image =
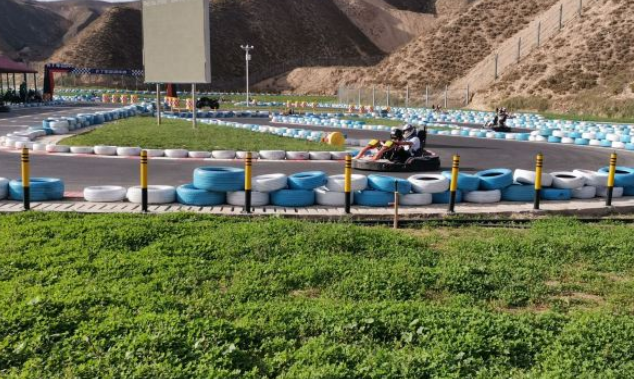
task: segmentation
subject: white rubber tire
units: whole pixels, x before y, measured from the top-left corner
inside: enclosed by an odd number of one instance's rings
[[[607,198],[608,194],[608,187],[602,186],[598,187],[597,188],[597,197],[603,198]],[[622,187],[614,187],[613,190],[613,198],[619,198],[623,197],[624,192],[624,188]]]
[[[124,187],[116,186],[94,186],[92,187],[86,187],[84,190],[84,197],[86,201],[91,202],[121,202],[125,200],[127,191]]]
[[[165,155],[165,151],[161,149],[146,149],[147,155],[148,157],[153,158],[163,157]]]
[[[616,142],[612,142],[612,148],[619,149],[625,149],[625,143],[619,142],[621,141],[614,141]]]
[[[595,171],[585,170],[574,170],[573,173],[584,176],[585,180],[585,184],[588,186],[603,187],[607,186],[608,178],[608,174],[600,173]]]
[[[142,149],[139,147],[117,147],[116,154],[117,156],[128,157],[136,157],[140,156]]]
[[[345,175],[333,175],[328,177],[326,187],[329,191],[336,192],[345,192]],[[358,191],[362,191],[366,189],[368,185],[368,180],[366,176],[358,174],[351,174],[351,191],[354,192]]]
[[[263,150],[258,153],[260,154],[259,155],[260,159],[267,160],[284,160],[286,156],[286,152],[282,150]]]
[[[555,172],[550,174],[553,178],[552,186],[555,188],[564,189],[573,189],[582,187],[586,184],[586,180],[584,176],[580,174],[572,172]]]
[[[246,157],[247,152],[242,151],[240,152],[236,152],[236,159],[245,159]],[[257,152],[251,152],[252,158],[253,159],[258,159],[259,157],[259,153]]]
[[[71,153],[76,154],[83,154],[87,155],[92,154],[94,153],[94,149],[93,147],[81,146],[71,146],[70,149]]]
[[[148,186],[148,204],[170,204],[175,202],[176,198],[176,191],[175,187],[171,186],[157,185]],[[136,186],[128,189],[127,192],[127,199],[132,203],[137,204],[141,204],[142,200],[142,192],[140,186]]]
[[[532,171],[517,169],[514,173],[514,181],[518,183],[525,184],[535,184],[536,174],[534,171]],[[546,187],[550,187],[553,181],[553,177],[547,173],[542,173],[542,186]]]
[[[415,193],[413,194],[399,195],[399,204],[403,206],[424,206],[432,204],[432,194],[428,193]]]
[[[58,120],[49,123],[49,128],[55,131],[55,130],[60,129],[69,129],[70,127],[70,123],[66,120]]]
[[[335,152],[330,152],[331,154],[332,160],[345,160],[345,159],[350,153],[346,151],[333,151]]]
[[[589,142],[589,146],[601,146],[601,142],[600,140],[592,139]]]
[[[202,159],[206,159],[211,157],[211,152],[199,151],[190,151],[188,155],[190,157],[188,158]]]
[[[493,190],[491,191],[479,191],[467,192],[464,196],[464,200],[468,203],[484,204],[488,204],[497,203],[501,201],[501,190]]]
[[[417,175],[413,175],[407,179],[411,183],[413,192],[418,193],[426,193],[430,194],[441,193],[445,192],[449,189],[450,181],[446,177],[442,175],[426,174],[421,174]]]
[[[328,190],[328,188],[324,187],[320,187],[315,190],[316,205],[335,207],[345,207],[345,193],[341,192],[336,192]],[[352,202],[353,200],[353,192],[350,195]]]
[[[30,150],[33,149],[34,143],[32,142],[18,141],[17,143],[16,141],[14,147],[17,149],[21,149],[26,148]]]
[[[0,178],[0,200],[3,200],[7,198],[9,193],[9,180],[5,178]]]
[[[61,145],[56,145],[48,144],[46,147],[46,151],[49,153],[68,153],[70,152],[70,148],[69,146]]]
[[[332,154],[329,152],[310,152],[309,154],[310,160],[332,160]]]
[[[116,155],[117,151],[117,147],[115,146],[95,146],[94,148],[94,152],[96,155],[105,156],[112,156]]]
[[[234,206],[244,206],[246,196],[244,191],[239,191],[235,192],[227,192],[227,204]],[[252,191],[251,194],[251,204],[253,207],[260,206],[265,206],[269,204],[269,194],[267,193]]]
[[[36,143],[33,147],[33,151],[46,151],[46,144]]]
[[[215,159],[235,159],[236,155],[236,151],[234,150],[220,150],[218,151],[213,151],[211,152],[211,156]]]
[[[561,141],[561,144],[574,144],[574,139],[569,137],[563,137]]]
[[[577,199],[591,199],[596,197],[597,193],[597,187],[593,186],[583,186],[585,187],[576,188],[572,190],[572,198]]]
[[[171,158],[187,158],[189,153],[187,150],[183,149],[166,149],[164,152],[166,157]]]
[[[310,156],[309,152],[293,151],[287,151],[286,154],[286,159],[289,160],[309,160]]]
[[[266,193],[271,192],[277,191],[283,189],[287,187],[287,175],[283,174],[268,174],[266,175],[257,176],[252,179],[253,191]]]

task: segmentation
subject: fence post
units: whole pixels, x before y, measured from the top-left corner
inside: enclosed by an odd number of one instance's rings
[[[375,108],[376,106],[376,87],[374,84],[372,87],[372,107]]]
[[[494,79],[497,80],[498,78],[498,67],[499,57],[499,53],[496,53],[495,57],[494,70]]]
[[[22,185],[23,209],[26,211],[30,210],[30,172],[29,151],[27,147],[23,147],[21,155],[21,165]]]
[[[542,153],[539,153],[536,158],[535,184],[534,210],[540,210],[540,205],[542,185],[542,181],[543,161],[544,158]]]
[[[455,212],[456,197],[457,193],[459,172],[460,156],[458,155],[454,155],[453,159],[451,179],[450,188],[450,195],[448,212],[452,214]]]
[[[361,108],[361,94],[362,90],[361,87],[359,87],[358,92],[358,107],[360,111]]]
[[[517,59],[517,63],[519,63],[521,59],[521,55],[522,39],[523,38],[519,37],[518,42]]]
[[[425,107],[428,108],[429,108],[429,86],[426,86],[425,93]]]
[[[466,92],[465,106],[468,106],[470,102],[470,85],[468,84],[467,83]]]
[[[579,18],[580,17],[582,17],[583,13],[583,0],[579,0],[578,11]]]
[[[444,108],[447,109],[448,109],[448,85],[446,85],[445,88],[444,104]]]
[[[606,206],[610,207],[612,206],[613,192],[615,183],[615,179],[617,162],[617,154],[614,152],[611,156],[609,169],[609,173],[607,187],[608,194],[607,192]]]
[[[252,152],[247,152],[245,159],[245,207],[244,211],[248,214],[252,213],[251,212],[252,194]]]
[[[390,106],[390,87],[388,84],[386,91],[386,105],[388,109]]]
[[[563,2],[560,6],[559,19],[559,30],[561,33],[561,31],[563,27]]]
[[[409,108],[409,102],[410,92],[409,85],[407,85],[406,88],[406,102],[405,107],[408,108]]]
[[[538,22],[537,33],[537,47],[540,47],[541,41],[541,21]]]

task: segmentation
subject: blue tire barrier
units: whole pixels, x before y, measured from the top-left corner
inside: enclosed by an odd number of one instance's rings
[[[398,181],[398,192],[401,194],[409,194],[412,190],[411,184],[408,180],[404,179],[381,175],[372,174],[368,176],[368,184],[370,188],[379,191],[393,193],[396,191],[396,184]]]
[[[477,176],[469,174],[459,173],[458,180],[458,189],[462,191],[469,192],[478,190],[480,183],[480,178]],[[451,181],[452,175],[450,171],[445,171],[441,174]]]
[[[608,140],[601,140],[600,145],[602,147],[606,147],[611,148],[612,146],[612,142]]]
[[[589,144],[589,140],[584,138],[576,138],[574,142],[575,145],[584,146],[590,145]]]
[[[220,167],[202,167],[195,170],[193,176],[193,183],[196,188],[216,192],[225,192],[240,191],[244,190],[245,174],[243,169]]]
[[[288,177],[288,185],[290,189],[308,190],[312,190],[322,186],[326,184],[327,180],[326,173],[319,171],[313,171],[311,172],[305,172],[294,174]]]
[[[514,138],[518,141],[528,141],[530,136],[530,134],[526,133],[518,133],[520,134],[516,134],[516,138]]]
[[[64,184],[60,179],[52,178],[36,178],[30,178],[30,197],[31,201],[42,201],[61,200],[64,196]],[[9,184],[9,195],[12,200],[23,200],[23,195],[22,180],[12,180]]]
[[[570,132],[568,135],[569,138],[578,139],[578,138],[582,138],[582,133],[576,132]]]
[[[631,187],[624,187],[623,196],[628,196],[626,197],[633,196],[634,196],[634,186],[629,186]]]
[[[549,136],[548,138],[548,142],[551,143],[561,143],[562,139],[561,137],[553,136]]]
[[[541,199],[546,200],[570,200],[572,197],[572,190],[568,189],[543,188],[541,191]]]
[[[490,169],[492,170],[480,171],[474,175],[480,178],[479,187],[480,190],[500,190],[505,188],[513,184],[513,171],[506,169]]]
[[[270,201],[272,205],[284,207],[305,207],[314,205],[316,199],[314,190],[292,189],[284,189],[270,193]]]
[[[535,195],[535,191],[534,186],[531,185],[513,184],[502,191],[502,201],[517,202],[530,202],[534,201]]]
[[[214,192],[198,189],[192,184],[186,184],[177,188],[176,195],[177,202],[181,204],[197,206],[215,206],[224,204],[226,200],[226,192]]]
[[[394,200],[394,194],[389,192],[373,190],[366,190],[354,192],[354,204],[362,206],[371,207],[388,207]]]
[[[632,141],[632,137],[628,135],[622,135],[620,141],[621,142],[627,144],[631,143]]]
[[[616,168],[615,183],[615,187],[634,187],[634,169],[627,167],[617,166]],[[599,173],[609,173],[609,167],[604,167],[598,170]]]
[[[432,203],[435,204],[449,204],[450,200],[450,191],[440,193],[432,194]],[[461,203],[463,200],[463,193],[461,190],[457,190],[459,191],[456,191],[456,204]]]
[[[625,149],[630,151],[634,151],[634,143],[628,143],[627,145],[626,143]]]
[[[460,133],[461,136],[466,136],[468,137],[470,132],[468,131],[470,130],[462,130]]]

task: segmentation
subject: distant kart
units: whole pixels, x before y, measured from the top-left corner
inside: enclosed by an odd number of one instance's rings
[[[435,153],[431,151],[425,150],[423,156],[411,158],[404,162],[395,162],[387,160],[376,160],[378,161],[363,159],[357,160],[353,160],[352,165],[354,169],[366,171],[393,172],[422,172],[437,171],[440,169],[441,163],[439,156]]]
[[[210,108],[216,110],[218,110],[220,107],[219,101],[216,99],[205,97],[201,97],[196,103],[196,107],[197,109]]]

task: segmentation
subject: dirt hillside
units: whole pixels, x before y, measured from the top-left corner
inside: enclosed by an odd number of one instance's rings
[[[506,74],[501,79],[491,90],[477,96],[475,100],[480,106],[489,105],[505,99],[508,106],[541,110],[550,109],[560,111],[599,113],[607,115],[634,115],[634,106],[631,101],[634,97],[634,0],[602,1],[586,12],[578,23],[550,41]]]

